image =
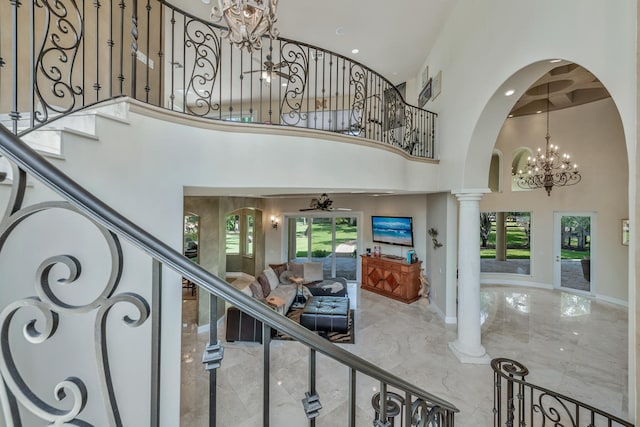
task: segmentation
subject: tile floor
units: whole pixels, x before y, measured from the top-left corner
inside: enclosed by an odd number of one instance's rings
[[[627,308],[564,292],[518,287],[482,286],[482,341],[490,356],[514,358],[530,369],[529,381],[571,396],[625,418],[627,405]],[[462,411],[456,417],[456,425],[464,427],[491,426],[493,401],[492,371],[489,366],[460,364],[446,345],[456,337],[456,325],[446,325],[424,299],[409,306],[359,289],[360,300],[356,316],[356,343],[341,345],[346,349],[440,397],[454,403]],[[218,426],[229,427],[262,426],[262,346],[252,343],[227,343],[218,378]],[[299,343],[273,340],[271,350],[271,426],[308,426],[300,401],[307,388],[308,351]],[[207,426],[208,379],[200,362],[207,334],[196,334],[193,300],[185,299],[184,308],[181,405],[181,425],[191,427]],[[323,356],[318,356],[318,390],[323,407],[317,426],[346,426],[347,415],[348,369]],[[357,425],[370,426],[373,414],[369,400],[379,384],[359,374],[357,384]],[[224,338],[224,327],[220,327],[220,336]]]

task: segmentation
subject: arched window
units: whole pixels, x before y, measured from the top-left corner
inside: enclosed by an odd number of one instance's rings
[[[502,153],[498,150],[494,150],[491,159],[488,185],[491,192],[501,192],[501,182],[502,160]]]
[[[522,147],[515,150],[513,154],[511,171],[512,177],[511,190],[515,192],[516,191],[529,191],[526,189],[524,189],[518,186],[517,182],[517,178],[518,172],[524,169],[527,163],[527,159],[533,155],[530,149],[526,147]]]

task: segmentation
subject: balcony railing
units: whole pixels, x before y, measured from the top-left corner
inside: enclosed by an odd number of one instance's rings
[[[187,114],[210,119],[306,128],[363,138],[397,148],[412,156],[434,158],[435,114],[407,104],[398,89],[382,76],[358,62],[321,48],[287,39],[265,40],[261,51],[249,53],[235,48],[220,35],[224,28],[185,12],[163,1],[153,0],[118,0],[100,1],[70,0],[21,2],[13,0],[0,3],[0,117],[2,122],[16,134],[45,124],[54,118],[118,96],[128,96],[147,103]]]
[[[633,424],[589,405],[526,381],[525,377],[529,374],[529,370],[519,362],[503,358],[493,359],[491,364],[494,371],[494,427],[509,426],[543,426],[548,425],[557,426],[586,427],[611,427],[615,426],[628,427],[633,427]]]

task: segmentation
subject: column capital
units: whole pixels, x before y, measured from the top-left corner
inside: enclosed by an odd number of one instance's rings
[[[488,188],[476,188],[472,189],[468,189],[452,190],[451,193],[456,196],[459,201],[478,201],[486,194],[492,191]]]

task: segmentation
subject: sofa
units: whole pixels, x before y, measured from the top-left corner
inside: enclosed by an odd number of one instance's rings
[[[318,262],[297,263],[292,262],[288,263],[272,264],[254,279],[245,277],[234,280],[232,285],[246,294],[266,304],[268,299],[275,297],[282,301],[284,306],[279,308],[283,315],[287,313],[295,301],[299,291],[298,286],[291,278],[300,277],[304,279],[300,290],[305,297],[314,296],[347,296],[347,283],[345,278],[324,278],[322,272],[322,263]],[[226,318],[226,338],[227,342],[240,341],[247,341],[262,342],[262,324],[251,316],[242,312],[237,308],[232,306],[227,309]]]

